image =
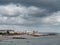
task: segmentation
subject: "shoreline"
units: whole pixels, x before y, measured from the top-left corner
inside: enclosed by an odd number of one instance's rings
[[[4,40],[15,39],[25,39],[35,37],[41,37],[39,36],[31,35],[33,36],[29,35],[0,35],[0,40]],[[49,35],[40,35],[43,36],[51,36]],[[50,35],[53,36],[57,36],[55,35]]]

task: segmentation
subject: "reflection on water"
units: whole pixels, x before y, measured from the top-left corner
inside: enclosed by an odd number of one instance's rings
[[[16,39],[8,40],[4,40],[0,41],[0,45],[60,45],[60,36],[42,36],[38,37],[34,37],[26,39]]]

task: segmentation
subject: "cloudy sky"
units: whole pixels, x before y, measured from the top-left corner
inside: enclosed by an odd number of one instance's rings
[[[34,31],[32,30],[43,32],[60,32],[60,0],[0,0],[0,29],[13,29],[18,31],[22,31],[27,30]]]

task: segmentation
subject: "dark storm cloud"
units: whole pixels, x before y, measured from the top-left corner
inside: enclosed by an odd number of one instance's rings
[[[39,12],[35,14],[29,14],[29,16],[38,18],[38,17],[42,18],[43,17],[49,16],[50,15],[49,12],[45,11],[47,12],[43,11],[45,12],[40,12],[42,13]],[[49,15],[48,16],[48,14],[49,14]]]
[[[32,5],[40,7],[50,9],[54,9],[52,10],[57,9],[55,10],[59,9],[60,5],[59,7],[60,3],[60,0],[0,0],[2,3],[10,3],[8,2],[16,3],[20,3],[25,4],[29,6],[30,5]]]
[[[15,4],[11,3],[11,4],[4,5],[0,5],[0,15],[1,15],[5,17],[5,16],[8,17],[16,17],[22,15],[22,17],[28,19],[26,18],[33,17],[42,17],[47,16],[48,12],[49,14],[48,10],[43,9],[35,6],[28,6],[30,7],[22,6],[20,3],[17,7],[17,4]]]
[[[50,16],[46,14],[50,13],[48,14],[50,14],[57,11],[60,11],[60,0],[0,0],[1,3],[0,4],[4,4],[13,3],[17,4],[17,3],[21,4],[27,7],[31,6],[35,6],[43,9],[45,9],[49,12],[40,13],[36,14],[28,14],[30,15],[34,17],[34,16],[37,17],[41,17]],[[17,6],[18,6],[19,5],[17,5]]]
[[[60,9],[60,5],[59,7],[60,3],[60,0],[0,0],[1,3],[21,3],[25,5],[29,5],[28,6],[32,5],[44,8],[52,10],[53,9],[55,11]]]
[[[46,9],[50,11],[48,12],[52,12],[60,10],[60,1],[58,0],[28,0],[30,1],[26,0],[22,0],[19,2],[21,2],[29,6],[29,5],[33,5],[41,8],[45,8]]]
[[[60,9],[60,1],[58,0],[0,0],[1,4],[0,2],[0,10],[3,10],[1,11],[0,12],[0,13],[3,17],[17,17],[15,18],[10,19],[19,23],[23,23],[23,24],[27,23],[25,24],[30,23],[28,24],[32,23],[35,23],[40,22],[38,23],[43,22],[45,21],[46,23],[47,22],[52,18],[48,16],[55,15],[54,13],[57,13],[55,12],[59,13]],[[3,18],[6,20],[5,23],[7,20],[9,18],[5,19],[7,18]],[[56,17],[52,16],[55,18],[53,19],[52,17],[53,21]],[[45,18],[46,20],[46,21],[43,19]],[[44,17],[48,17],[46,18]],[[9,21],[11,22],[13,21]],[[10,4],[11,4],[11,5],[10,6]],[[38,20],[38,21],[37,22],[37,20]],[[16,23],[16,24],[17,24],[18,23]]]

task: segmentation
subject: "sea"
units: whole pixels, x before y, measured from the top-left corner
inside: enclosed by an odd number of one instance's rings
[[[4,40],[0,40],[0,45],[60,45],[60,36],[41,36],[39,37],[33,37],[25,39],[14,39]]]

